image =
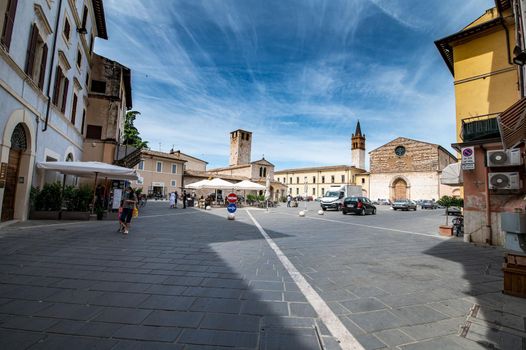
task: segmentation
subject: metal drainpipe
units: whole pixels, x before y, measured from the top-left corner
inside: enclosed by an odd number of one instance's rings
[[[492,226],[490,202],[489,187],[489,169],[486,165],[485,168],[485,190],[486,220],[486,227],[488,231],[488,235],[486,238],[486,243],[490,245],[492,245]],[[486,154],[487,149],[482,145],[480,146],[484,153],[484,157]]]
[[[58,35],[59,26],[60,22],[62,6],[62,0],[59,0],[58,8],[57,13],[57,18],[55,26],[55,30],[53,42],[52,53],[51,58],[50,69],[48,77],[48,81],[46,91],[46,96],[48,100],[47,102],[45,118],[44,126],[41,132],[45,132],[47,130],[49,118],[51,99],[50,93],[52,76],[55,59],[56,47]]]
[[[503,26],[505,33],[506,37],[507,55],[508,59],[508,63],[511,65],[513,65],[511,54],[510,50],[511,50],[509,41],[510,37],[509,31],[507,27],[503,16],[501,11],[499,11],[499,16],[501,20],[501,25]]]

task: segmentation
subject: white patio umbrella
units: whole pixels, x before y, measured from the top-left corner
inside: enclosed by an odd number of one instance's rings
[[[234,189],[237,190],[264,190],[267,188],[266,187],[260,184],[248,180],[244,180],[240,182],[235,184],[234,185]]]
[[[47,170],[55,171],[69,175],[75,175],[81,177],[106,177],[110,179],[137,180],[138,177],[134,169],[127,168],[100,162],[72,162],[67,161],[63,162],[37,162],[37,168]]]
[[[189,189],[194,189],[198,190],[204,188],[202,187],[210,182],[210,180],[206,179],[203,180],[201,180],[194,183],[189,184],[186,186],[185,187]]]
[[[200,188],[205,189],[214,189],[216,193],[215,196],[217,202],[218,195],[217,197],[217,190],[230,190],[234,189],[234,184],[225,180],[218,178],[213,178],[215,179],[209,181]]]
[[[109,179],[124,180],[137,180],[138,177],[134,169],[127,168],[100,162],[80,162],[82,161],[72,162],[67,161],[63,162],[37,162],[37,168],[47,170],[56,171],[66,175],[73,175],[81,177],[95,178],[94,181],[93,193],[94,193],[92,204],[94,206],[96,198],[95,190],[98,178],[99,177],[104,177]]]
[[[209,182],[205,184],[200,188],[219,189],[221,190],[226,189],[224,190],[231,189],[229,190],[234,189],[234,184],[220,178],[214,178],[213,180],[207,181]]]

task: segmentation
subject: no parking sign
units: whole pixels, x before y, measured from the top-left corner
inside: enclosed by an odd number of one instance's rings
[[[474,147],[465,147],[461,149],[462,158],[461,161],[461,166],[462,170],[474,170],[475,168],[475,156]]]

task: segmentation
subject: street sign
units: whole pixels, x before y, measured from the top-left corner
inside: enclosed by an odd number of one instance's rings
[[[461,159],[461,166],[462,170],[474,170],[475,168],[475,156],[474,147],[465,147],[461,149],[462,158]]]
[[[235,213],[237,209],[237,207],[235,203],[230,203],[227,207],[228,212],[231,213]]]
[[[236,203],[238,199],[237,195],[234,193],[229,193],[227,197],[227,201],[230,203]]]

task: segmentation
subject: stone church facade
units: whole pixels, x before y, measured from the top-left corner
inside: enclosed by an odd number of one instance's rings
[[[371,200],[382,199],[388,199],[392,201],[398,199],[407,199],[418,200],[423,199],[436,200],[445,195],[456,195],[460,193],[458,188],[442,185],[439,178],[442,171],[447,165],[457,162],[457,158],[440,145],[400,137],[374,150],[369,152],[370,160],[370,196]]]

